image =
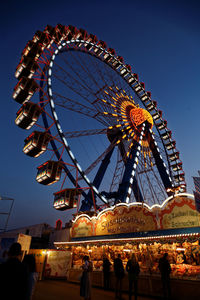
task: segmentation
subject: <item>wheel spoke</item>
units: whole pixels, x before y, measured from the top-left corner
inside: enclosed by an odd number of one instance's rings
[[[113,175],[112,181],[109,192],[113,192],[117,190],[118,186],[121,181],[124,167],[124,162],[121,156],[119,149],[117,151],[117,161],[115,169]]]
[[[87,130],[68,132],[63,133],[66,138],[75,138],[84,136],[88,136],[101,134],[105,134],[107,133],[107,129],[96,129],[92,130]]]
[[[87,176],[100,162],[101,161],[102,161],[108,152],[109,153],[113,148],[113,146],[114,148],[116,144],[114,141],[113,143],[109,145],[107,149],[94,161],[84,172]]]

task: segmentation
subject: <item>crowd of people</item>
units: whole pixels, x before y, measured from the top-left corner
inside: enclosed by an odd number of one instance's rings
[[[134,293],[134,299],[137,300],[138,296],[138,280],[140,272],[140,267],[136,256],[133,252],[130,258],[127,263],[125,269],[124,267],[120,253],[114,260],[115,287],[115,299],[123,299],[122,296],[123,281],[125,274],[125,270],[126,270],[128,274],[129,288],[129,300],[131,300]],[[89,259],[89,256],[84,256],[83,260],[82,271],[83,269],[82,275],[80,281],[80,296],[87,300],[91,300],[91,296],[92,276],[91,276],[93,268],[92,263]],[[171,269],[170,264],[168,260],[168,253],[166,253],[160,258],[158,267],[160,271],[162,283],[163,291],[163,295],[164,299],[171,299],[170,277]],[[104,255],[103,262],[103,271],[104,289],[108,290],[110,286],[110,277],[111,263],[108,258]]]

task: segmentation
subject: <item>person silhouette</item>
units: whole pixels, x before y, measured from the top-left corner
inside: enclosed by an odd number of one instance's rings
[[[21,261],[22,257],[21,245],[18,243],[13,243],[10,248],[8,253],[8,257],[7,261],[0,265],[0,273],[1,291],[1,295],[2,299],[6,299],[9,300],[14,299],[27,300],[28,280],[28,271],[25,265],[23,265]]]
[[[131,300],[132,294],[132,290],[134,284],[134,290],[135,300],[137,300],[138,282],[138,278],[140,271],[139,263],[138,262],[134,253],[133,253],[131,257],[132,258],[128,260],[126,267],[126,271],[128,272],[129,284],[129,300]]]
[[[116,300],[117,298],[122,299],[122,283],[124,276],[124,268],[123,263],[121,259],[121,255],[119,253],[117,257],[117,258],[114,259],[114,271],[116,279],[115,286],[115,296]]]
[[[161,257],[159,261],[159,265],[158,265],[161,275],[162,284],[163,288],[163,293],[164,299],[169,299],[171,298],[171,294],[170,279],[171,268],[170,264],[168,260],[168,253],[164,253],[163,257]]]
[[[22,262],[26,267],[28,271],[28,284],[27,299],[29,299],[31,300],[32,298],[35,286],[36,283],[38,278],[38,273],[36,271],[36,266],[35,257],[31,254],[27,254],[29,255],[25,255],[23,260]]]
[[[84,298],[86,300],[90,300],[91,298],[91,292],[92,280],[91,275],[93,270],[93,266],[91,261],[89,260],[89,256],[85,255],[83,258],[83,263],[82,268],[83,272],[81,277],[80,288],[80,296]]]
[[[110,281],[110,268],[111,264],[109,260],[106,256],[104,256],[103,261],[103,273],[104,285],[104,289],[107,290],[109,289]]]

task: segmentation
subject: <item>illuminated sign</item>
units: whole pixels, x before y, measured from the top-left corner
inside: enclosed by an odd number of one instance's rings
[[[104,235],[124,233],[133,232],[145,231],[156,230],[156,222],[154,214],[147,209],[143,207],[129,206],[130,207],[124,206],[117,206],[112,211],[108,211],[101,215],[97,220],[95,226],[95,231],[96,235]]]
[[[196,227],[200,226],[200,216],[198,212],[196,210],[194,200],[190,199],[186,197],[176,197],[173,201],[169,202],[163,210],[161,210],[160,215],[160,221],[161,229],[180,228],[192,227]]]
[[[200,214],[196,211],[195,206],[194,199],[186,195],[184,196],[178,196],[168,198],[169,200],[165,202],[165,205],[161,206],[155,205],[151,208],[140,204],[142,203],[129,203],[131,204],[121,203],[113,207],[108,208],[101,212],[96,216],[91,217],[86,214],[83,214],[76,217],[72,224],[71,234],[72,238],[76,237],[97,236],[119,234],[135,232],[142,232],[177,228],[196,227],[200,227]]]

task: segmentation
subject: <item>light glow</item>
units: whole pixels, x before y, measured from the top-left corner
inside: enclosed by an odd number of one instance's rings
[[[119,203],[114,206],[107,208],[104,210],[100,212],[99,212],[97,216],[93,216],[91,217],[86,214],[83,214],[76,216],[74,220],[72,220],[73,223],[77,221],[80,217],[86,217],[90,220],[94,219],[98,219],[101,215],[107,211],[111,211],[116,207],[121,206],[125,206],[129,207],[134,206],[140,206],[148,208],[151,212],[154,208],[163,208],[168,202],[174,198],[184,196],[189,198],[193,200],[194,200],[194,196],[193,194],[183,193],[178,193],[173,196],[168,197],[161,205],[157,204],[152,204],[154,205],[150,206],[148,204],[141,202],[134,202],[126,204],[127,203]]]
[[[151,240],[159,240],[163,238],[173,238],[187,236],[200,236],[200,233],[198,232],[194,233],[182,234],[163,235],[147,237],[129,238],[108,239],[90,240],[66,242],[54,242],[54,245],[71,245],[84,244],[89,243],[110,242],[127,241],[134,241]]]

